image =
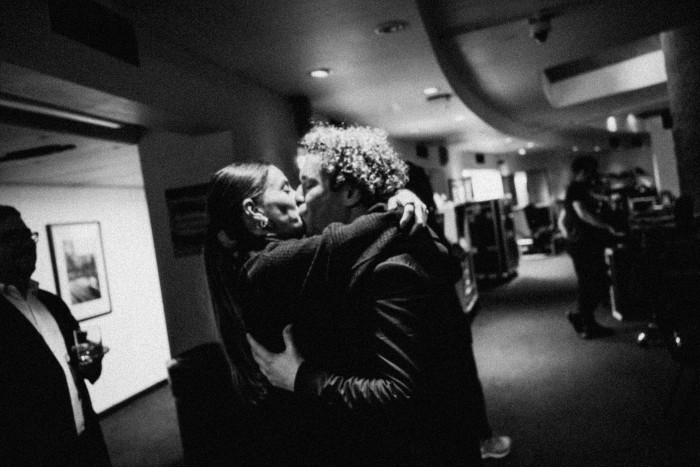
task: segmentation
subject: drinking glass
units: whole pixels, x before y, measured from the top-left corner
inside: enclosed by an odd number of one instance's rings
[[[73,331],[74,341],[74,348],[75,356],[79,365],[90,365],[96,358],[100,357],[110,349],[102,346],[102,339],[100,327],[96,325],[89,325]]]

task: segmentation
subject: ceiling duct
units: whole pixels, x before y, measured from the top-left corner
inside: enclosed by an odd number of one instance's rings
[[[553,107],[561,108],[619,94],[638,90],[666,83],[667,79],[664,56],[659,39],[656,35],[623,46],[607,50],[597,54],[544,69],[543,89],[548,100]]]
[[[52,144],[50,145],[45,145],[27,149],[9,152],[4,155],[0,160],[0,162],[4,162],[12,160],[30,159],[31,158],[40,157],[75,149],[77,145],[71,144],[60,145],[58,144]]]

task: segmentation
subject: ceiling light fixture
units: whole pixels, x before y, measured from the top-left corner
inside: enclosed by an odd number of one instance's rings
[[[37,113],[43,115],[58,118],[66,119],[83,123],[100,126],[111,129],[121,129],[123,124],[85,114],[71,110],[67,110],[47,104],[12,98],[5,96],[0,96],[0,106],[33,113]]]
[[[518,154],[522,155],[526,155],[527,152],[525,148],[521,148],[518,150]]]
[[[599,152],[601,151],[601,147],[599,146],[594,146],[593,150],[595,151],[593,152]]]
[[[310,71],[309,73],[313,78],[322,79],[328,78],[331,74],[331,70],[328,68],[321,68]]]
[[[439,94],[439,89],[436,87],[428,87],[430,88],[425,88],[423,91],[424,95],[428,96],[437,94],[438,92]]]
[[[526,145],[527,148],[532,148],[534,147],[534,143],[532,142],[528,142]]]
[[[579,151],[579,147],[577,146],[572,146],[572,152],[577,152]]]
[[[406,21],[402,20],[391,20],[379,24],[374,30],[375,33],[379,35],[390,34],[400,32],[406,30],[410,24]]]
[[[458,122],[462,122],[467,120],[467,118],[465,115],[461,114],[454,117],[454,120]]]

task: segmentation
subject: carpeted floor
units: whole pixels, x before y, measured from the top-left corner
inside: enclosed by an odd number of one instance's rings
[[[620,466],[700,465],[700,449],[697,436],[698,397],[689,398],[681,392],[667,417],[665,411],[675,380],[677,366],[665,348],[657,347],[643,349],[636,344],[636,337],[646,324],[617,322],[603,306],[598,311],[598,322],[616,329],[615,337],[586,341],[578,338],[564,316],[565,311],[575,308],[576,284],[572,263],[567,255],[551,257],[533,255],[523,257],[517,279],[482,292],[482,307],[473,324],[475,353],[485,391],[490,417],[496,431],[512,436],[514,443],[512,455],[498,463],[505,466]],[[696,407],[693,413],[680,415],[681,405]]]
[[[645,323],[619,323],[603,309],[599,310],[599,321],[616,329],[616,336],[584,342],[577,337],[564,317],[564,312],[575,307],[576,284],[570,259],[565,255],[550,257],[531,255],[522,258],[518,277],[508,283],[490,288],[482,287],[481,309],[473,324],[475,351],[492,424],[496,432],[511,435],[514,444],[512,454],[504,459],[487,461],[487,465],[520,466],[682,466],[700,465],[698,394],[681,390],[667,416],[665,411],[675,380],[677,367],[664,348],[641,349],[634,340]],[[173,402],[169,387],[163,386],[104,418],[102,423],[114,466],[165,466],[182,465],[182,452]]]

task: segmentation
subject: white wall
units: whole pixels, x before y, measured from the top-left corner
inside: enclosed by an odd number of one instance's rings
[[[29,228],[39,232],[37,268],[33,278],[40,283],[40,287],[55,294],[56,290],[46,230],[48,224],[90,221],[100,221],[112,312],[83,322],[100,326],[104,343],[112,350],[105,356],[102,376],[93,387],[88,383],[95,410],[100,412],[151,386],[167,377],[166,363],[170,356],[152,235],[144,190],[131,188],[89,188],[0,185],[0,203],[17,207]]]
[[[139,145],[140,156],[157,260],[171,352],[175,355],[200,344],[219,340],[206,279],[202,255],[175,257],[164,190],[207,183],[215,171],[233,162],[232,138],[230,132],[199,136],[190,136],[161,132],[154,132],[143,138]]]

